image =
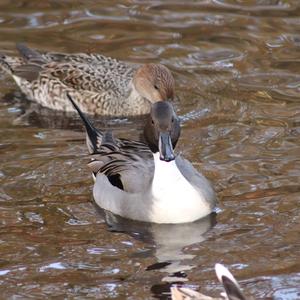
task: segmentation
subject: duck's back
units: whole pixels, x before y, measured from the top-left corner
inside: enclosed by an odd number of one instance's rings
[[[38,102],[43,106],[58,110],[73,111],[73,109],[66,97],[66,93],[70,93],[77,102],[82,110],[90,114],[109,115],[134,115],[148,113],[148,105],[143,98],[132,92],[132,79],[135,71],[139,66],[135,64],[131,64],[98,54],[88,54],[80,53],[76,54],[48,53],[42,54],[23,45],[17,45],[22,57],[12,57],[4,55],[0,56],[0,64],[4,70],[12,76],[20,87],[23,93],[30,99]]]
[[[132,80],[134,72],[138,67],[138,65],[125,62],[98,54],[90,54],[80,53],[74,54],[52,53],[47,53],[42,55],[46,63],[45,68],[54,68],[59,73],[60,70],[64,70],[65,74],[75,72],[77,76],[81,76],[81,83],[88,82],[91,84],[86,86],[98,92],[107,91],[113,87],[117,94],[123,95]],[[79,89],[81,86],[75,86]]]

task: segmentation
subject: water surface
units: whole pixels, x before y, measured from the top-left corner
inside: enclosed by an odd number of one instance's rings
[[[78,119],[49,111],[27,102],[10,79],[0,72],[0,145],[1,153],[0,176],[0,292],[4,299],[55,297],[62,298],[135,299],[168,299],[170,283],[178,282],[210,295],[218,295],[221,290],[212,269],[216,262],[224,263],[237,277],[245,293],[259,299],[300,299],[300,98],[300,6],[299,1],[255,0],[242,1],[226,0],[191,1],[184,3],[177,1],[66,1],[1,1],[0,6],[0,50],[8,54],[16,54],[15,42],[24,42],[40,50],[71,52],[96,52],[124,60],[142,63],[159,62],[169,67],[176,77],[176,90],[179,100],[176,104],[177,113],[183,118],[182,136],[177,149],[212,181],[219,198],[219,211],[216,217],[185,225],[147,225],[119,219],[96,208],[91,199],[92,180],[86,166],[88,160],[83,131]],[[99,126],[115,128],[116,134],[130,138],[138,137],[141,121],[120,119],[111,121],[98,120]]]

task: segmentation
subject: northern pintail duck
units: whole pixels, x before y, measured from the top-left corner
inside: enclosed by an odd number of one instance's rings
[[[172,300],[246,300],[246,297],[244,296],[238,283],[236,280],[227,268],[221,264],[215,264],[215,271],[219,282],[223,285],[224,291],[221,295],[221,297],[216,298],[210,297],[195,291],[189,288],[184,288],[175,286],[171,287]]]
[[[68,96],[82,119],[86,128],[87,136],[87,143],[92,159],[89,165],[94,175],[95,182],[93,192],[95,202],[104,209],[126,218],[142,221],[158,223],[179,223],[192,222],[211,213],[215,203],[215,193],[208,180],[192,166],[192,164],[180,155],[175,156],[173,149],[176,145],[180,134],[180,127],[179,120],[171,104],[165,100],[152,104],[151,111],[146,121],[144,135],[146,143],[123,139],[115,139],[111,132],[104,132],[97,130],[83,114],[70,96]]]
[[[72,112],[73,108],[65,95],[69,93],[83,112],[94,115],[129,116],[140,115],[149,113],[151,104],[155,102],[174,98],[174,79],[169,69],[161,64],[148,64],[140,65],[121,61],[97,54],[76,54],[48,53],[42,54],[21,44],[16,45],[22,57],[13,57],[0,54],[0,65],[15,81],[22,91],[29,99],[37,102],[43,106],[52,109]]]

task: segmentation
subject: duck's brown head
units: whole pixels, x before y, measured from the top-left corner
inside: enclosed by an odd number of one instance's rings
[[[160,64],[154,64],[146,64],[142,66],[135,72],[134,76],[133,81],[135,88],[140,95],[145,98],[152,103],[160,101],[169,100],[173,100],[174,96],[175,81],[170,70],[166,67]]]

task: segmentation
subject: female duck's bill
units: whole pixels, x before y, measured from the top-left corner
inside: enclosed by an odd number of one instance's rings
[[[175,156],[174,150],[180,134],[180,124],[172,105],[166,101],[154,103],[145,125],[144,136],[146,143],[123,139],[115,139],[111,132],[104,132],[97,130],[83,114],[68,94],[68,97],[83,120],[87,133],[87,144],[92,160],[89,164],[95,179],[95,183],[93,191],[95,201],[101,207],[123,217],[135,220],[158,223],[179,223],[192,222],[210,214],[215,204],[215,194],[210,184],[204,176],[200,173],[186,160],[179,155]]]
[[[120,61],[98,54],[76,54],[48,53],[42,54],[20,43],[16,46],[22,57],[12,57],[0,54],[0,68],[12,76],[22,91],[29,99],[37,102],[43,106],[51,109],[65,111],[73,111],[73,107],[66,97],[67,93],[71,95],[81,109],[86,113],[93,115],[124,116],[140,115],[149,113],[152,103],[165,100],[173,100],[175,81],[169,69],[161,64],[147,64],[141,65]]]

